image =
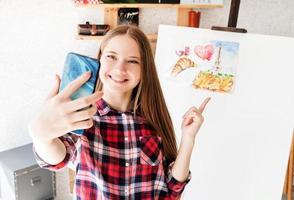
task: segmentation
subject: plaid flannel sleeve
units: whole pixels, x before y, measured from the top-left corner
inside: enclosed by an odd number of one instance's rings
[[[66,148],[66,154],[64,160],[59,163],[55,165],[52,165],[43,160],[37,153],[35,150],[34,146],[33,145],[33,150],[35,158],[39,166],[42,168],[48,169],[52,171],[57,171],[62,169],[67,166],[68,162],[75,159],[76,155],[76,145],[75,145],[78,139],[78,136],[69,133],[65,135],[60,137],[59,138],[65,146]]]
[[[168,189],[169,195],[169,199],[173,200],[180,199],[181,195],[184,190],[184,189],[187,184],[191,179],[191,172],[190,170],[187,178],[185,181],[181,182],[176,179],[172,176],[172,168],[174,164],[174,161],[169,164],[166,164],[166,173],[167,171],[166,177],[166,181]]]

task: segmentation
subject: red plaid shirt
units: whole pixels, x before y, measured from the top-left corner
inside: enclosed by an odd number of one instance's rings
[[[113,109],[101,98],[96,104],[98,111],[93,117],[95,123],[93,127],[86,130],[82,136],[78,136],[70,133],[59,138],[66,145],[66,155],[64,160],[60,163],[56,165],[50,165],[44,161],[35,153],[36,159],[41,167],[56,171],[65,167],[71,160],[76,168],[75,186],[74,189],[74,199],[82,200],[99,199],[107,200],[142,199],[146,200],[161,199],[179,199],[183,191],[185,186],[191,179],[191,172],[186,181],[182,182],[177,181],[171,174],[171,168],[174,162],[168,163],[163,156],[161,139],[150,125],[141,117],[134,118],[132,112],[119,112]]]

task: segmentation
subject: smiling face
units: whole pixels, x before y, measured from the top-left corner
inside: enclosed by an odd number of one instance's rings
[[[107,44],[102,51],[100,60],[101,66],[99,74],[100,79],[103,84],[103,92],[106,93],[123,95],[129,97],[130,97],[133,89],[137,86],[140,81],[141,77],[141,62],[140,51],[136,41],[131,38],[127,34],[116,36],[110,39]]]

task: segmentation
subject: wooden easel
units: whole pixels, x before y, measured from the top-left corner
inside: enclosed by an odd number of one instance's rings
[[[290,152],[288,164],[287,171],[285,178],[283,193],[284,194],[286,195],[287,199],[288,200],[292,200],[293,184],[293,171],[294,153],[294,134],[293,132],[292,141]]]
[[[212,26],[211,30],[227,31],[232,32],[247,33],[247,30],[243,28],[236,28],[237,24],[239,10],[240,4],[240,0],[232,0],[231,3],[230,7],[230,11],[228,23],[228,27],[226,27]]]

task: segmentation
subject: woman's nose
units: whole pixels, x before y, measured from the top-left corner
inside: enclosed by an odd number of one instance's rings
[[[119,60],[121,61],[117,61],[115,68],[116,69],[121,71],[125,71],[126,69],[126,65],[125,61]]]

